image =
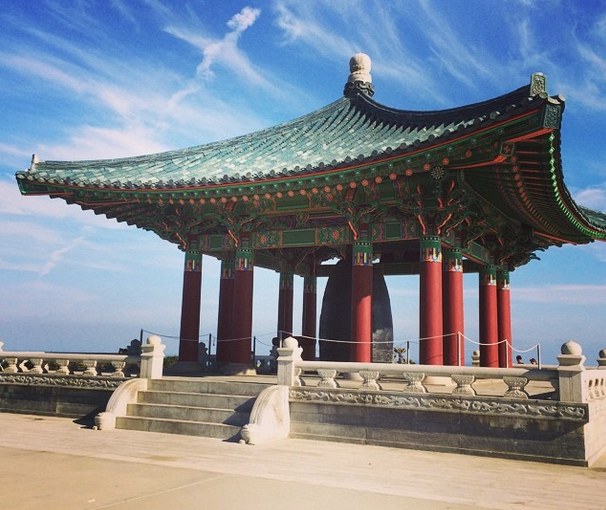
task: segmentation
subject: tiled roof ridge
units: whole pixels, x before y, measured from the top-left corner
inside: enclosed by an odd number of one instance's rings
[[[395,122],[405,123],[415,119],[438,119],[460,117],[477,118],[494,113],[503,114],[505,110],[521,106],[525,106],[536,99],[546,99],[546,95],[533,96],[529,89],[529,85],[525,85],[512,91],[497,97],[465,105],[436,110],[411,110],[399,109],[385,105],[376,101],[367,95],[358,93],[353,99],[359,107],[363,108],[385,119],[389,119]]]

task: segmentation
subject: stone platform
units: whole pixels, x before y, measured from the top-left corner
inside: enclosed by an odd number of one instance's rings
[[[0,413],[0,478],[2,482],[2,507],[19,509],[58,508],[64,510],[121,509],[156,510],[168,508],[190,509],[209,508],[215,510],[245,508],[249,510],[327,508],[332,510],[362,508],[441,510],[526,508],[536,510],[581,508],[585,510],[603,510],[606,481],[606,456],[589,468],[369,446],[290,439],[252,446],[204,438],[120,430],[103,432],[84,428],[69,419]]]

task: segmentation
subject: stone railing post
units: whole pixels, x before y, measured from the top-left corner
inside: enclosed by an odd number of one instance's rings
[[[163,372],[163,366],[165,345],[163,345],[159,336],[155,335],[150,335],[147,340],[141,347],[141,356],[140,377],[147,379],[155,379],[162,378]]]
[[[278,385],[291,386],[295,386],[298,380],[297,372],[295,369],[295,362],[301,360],[301,355],[302,349],[298,344],[297,340],[292,337],[287,337],[283,342],[283,347],[277,349],[278,353],[277,364],[278,368],[277,375],[277,381]]]
[[[606,349],[603,349],[599,351],[597,362],[598,364],[598,369],[601,369],[606,370]]]
[[[585,370],[584,363],[586,358],[582,353],[582,347],[576,342],[572,341],[568,341],[561,346],[561,354],[557,357],[559,364],[558,370],[559,380],[559,392],[561,401],[570,402],[586,402],[588,397],[586,389],[583,383],[583,374]]]
[[[472,362],[472,366],[477,367],[481,366],[480,365],[480,354],[478,350],[472,352],[472,357],[471,355]]]

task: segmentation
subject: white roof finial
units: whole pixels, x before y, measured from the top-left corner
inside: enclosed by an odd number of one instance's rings
[[[372,83],[372,78],[370,73],[371,67],[371,60],[369,56],[363,53],[358,53],[351,57],[349,63],[350,73],[348,80],[349,83],[354,83],[357,81]]]
[[[371,67],[371,60],[369,56],[363,53],[356,53],[349,61],[350,74],[344,91],[345,95],[349,95],[353,91],[361,91],[372,97],[374,91],[372,85],[372,77],[370,73]]]

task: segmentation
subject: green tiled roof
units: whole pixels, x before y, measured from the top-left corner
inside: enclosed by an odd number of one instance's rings
[[[82,161],[41,161],[33,164],[29,171],[17,173],[17,178],[32,182],[129,189],[175,187],[254,180],[288,176],[349,164],[353,161],[364,162],[387,155],[415,150],[453,136],[475,130],[533,107],[545,98],[529,96],[529,87],[525,86],[513,92],[495,99],[460,108],[430,112],[421,112],[398,110],[386,107],[359,93],[338,100],[319,110],[295,120],[260,131],[227,140],[174,151],[128,158]]]

